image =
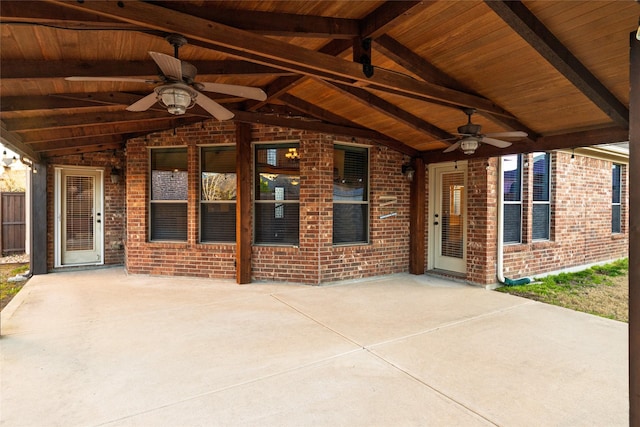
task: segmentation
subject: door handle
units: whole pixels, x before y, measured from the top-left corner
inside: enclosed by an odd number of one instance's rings
[[[434,225],[439,225],[439,223],[440,222],[436,221],[435,220]]]

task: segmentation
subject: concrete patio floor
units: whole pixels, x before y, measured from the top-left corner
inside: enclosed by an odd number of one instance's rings
[[[427,276],[398,275],[320,286],[262,283],[240,286],[231,281],[125,275],[122,267],[61,273],[33,277],[2,313],[0,416],[1,426],[473,426],[477,425],[530,426],[628,425],[628,353],[626,324]]]

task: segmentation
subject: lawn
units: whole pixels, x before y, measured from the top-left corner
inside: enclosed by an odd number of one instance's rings
[[[609,264],[593,267],[579,272],[562,274],[536,279],[531,284],[516,286],[505,286],[498,289],[498,291],[520,296],[538,301],[600,316],[628,323],[628,258]]]
[[[29,264],[19,263],[21,264],[0,264],[0,310],[2,310],[20,290],[26,282],[9,282],[6,280],[29,270]]]

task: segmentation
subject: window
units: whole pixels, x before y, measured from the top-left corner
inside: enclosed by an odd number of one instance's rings
[[[236,170],[236,154],[235,147],[229,146],[222,146],[218,147],[206,147],[201,149],[200,208],[200,242],[236,242],[236,199],[237,193]]]
[[[622,169],[621,165],[613,164],[612,169],[612,233],[621,233],[621,187]]]
[[[333,197],[333,244],[347,244],[368,243],[369,206],[368,173],[368,149],[363,147],[336,145],[334,149],[334,174]]]
[[[522,207],[522,155],[509,155],[502,158],[503,184],[504,182],[503,199],[503,231],[504,229],[503,240],[504,243],[521,243]]]
[[[151,171],[150,218],[150,241],[187,241],[187,194],[188,190],[187,157],[187,152],[186,148],[167,148],[150,150]]]
[[[276,244],[299,245],[299,189],[300,179],[298,143],[288,143],[286,144],[273,144],[255,145],[255,178],[254,201],[255,205],[254,240],[256,244]]]
[[[532,240],[548,240],[550,237],[550,154],[543,152],[535,152],[533,155],[533,206],[532,229]]]

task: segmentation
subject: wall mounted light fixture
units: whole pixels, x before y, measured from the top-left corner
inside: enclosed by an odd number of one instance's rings
[[[402,173],[410,183],[413,179],[413,175],[414,177],[415,170],[411,164],[410,163],[406,163],[402,165]]]

